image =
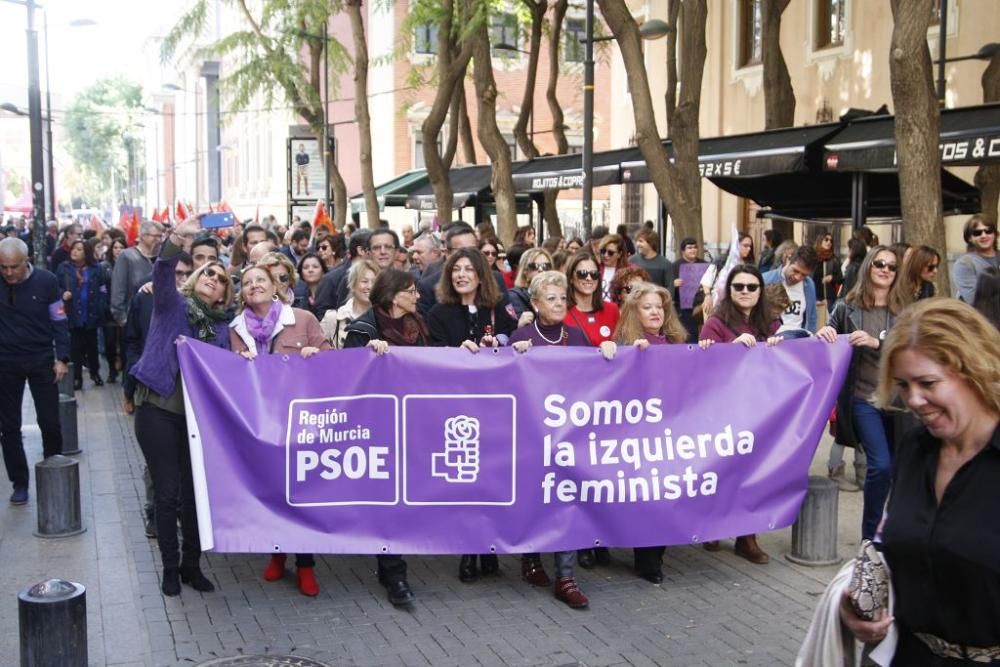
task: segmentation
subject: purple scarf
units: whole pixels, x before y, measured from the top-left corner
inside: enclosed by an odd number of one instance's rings
[[[245,308],[244,313],[247,330],[254,339],[257,346],[256,353],[268,353],[270,340],[281,314],[282,306],[280,300],[274,300],[267,314],[262,318],[256,315],[251,308]]]

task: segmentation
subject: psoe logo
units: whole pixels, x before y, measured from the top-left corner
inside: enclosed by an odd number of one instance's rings
[[[432,453],[432,476],[442,478],[451,483],[475,483],[479,474],[480,424],[477,418],[460,415],[446,419],[444,427],[444,451]]]

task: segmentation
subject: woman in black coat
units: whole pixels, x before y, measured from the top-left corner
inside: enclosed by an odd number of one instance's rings
[[[72,360],[74,367],[74,389],[81,390],[83,385],[82,373],[85,358],[91,379],[96,386],[103,386],[104,382],[100,376],[100,362],[98,348],[98,330],[105,324],[109,309],[108,277],[93,255],[93,246],[82,240],[76,240],[69,245],[68,258],[57,267],[57,276],[63,292],[63,298],[70,327]]]

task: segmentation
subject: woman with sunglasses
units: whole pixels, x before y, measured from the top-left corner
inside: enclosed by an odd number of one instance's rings
[[[828,325],[817,331],[817,337],[832,343],[841,335],[848,335],[848,341],[855,350],[837,404],[836,441],[847,446],[863,446],[867,461],[867,468],[863,484],[863,512],[861,532],[863,539],[873,539],[889,494],[891,467],[892,418],[887,412],[872,405],[870,400],[878,382],[878,371],[882,343],[894,325],[900,303],[890,296],[897,277],[900,260],[890,248],[879,244],[871,249],[862,264],[855,287],[840,301],[831,316]]]
[[[293,307],[286,302],[287,293],[266,267],[257,264],[242,272],[239,311],[230,325],[229,337],[231,350],[252,361],[258,354],[297,354],[307,358],[320,351],[331,349],[314,315],[309,311]],[[296,554],[296,569],[298,589],[304,596],[317,596],[319,591],[314,572],[315,561],[312,554]],[[266,581],[277,581],[283,577],[286,555],[274,554],[262,575]]]
[[[292,261],[283,252],[268,252],[255,265],[266,268],[279,286],[279,292],[283,292],[280,297],[285,303],[292,303],[295,298],[295,292],[298,282],[298,277]]]
[[[935,296],[935,287],[933,281],[940,267],[941,261],[940,254],[934,249],[928,246],[923,245],[912,248],[909,256],[902,264],[902,270],[897,280],[896,291],[907,303]]]
[[[368,347],[378,356],[386,354],[393,346],[429,346],[430,338],[426,325],[417,310],[418,292],[414,274],[389,267],[378,274],[372,287],[370,296],[371,308],[348,325],[344,348]],[[377,556],[378,581],[386,588],[390,603],[398,606],[410,604],[415,598],[407,580],[407,566],[402,556],[397,554],[382,554]]]
[[[834,250],[833,236],[827,232],[817,238],[814,245],[819,261],[813,274],[813,278],[817,291],[817,305],[825,302],[826,314],[832,311],[835,305],[839,284],[843,282],[841,263]]]
[[[504,264],[505,255],[502,244],[494,238],[488,238],[477,241],[477,247],[483,255],[491,269],[502,273],[507,270]]]
[[[532,312],[530,301],[529,285],[534,276],[541,272],[552,270],[554,266],[553,259],[547,250],[540,248],[530,248],[524,252],[519,263],[518,272],[514,282],[514,287],[508,291],[508,299],[519,319],[518,322],[519,326],[531,322]],[[524,313],[529,313],[530,317],[524,320],[520,319]]]
[[[333,269],[339,262],[338,258],[339,254],[338,248],[342,237],[329,235],[317,242],[316,248],[316,252],[323,264],[326,271]]]
[[[185,336],[225,349],[229,349],[227,309],[232,299],[232,283],[224,265],[217,261],[208,262],[192,274],[178,291],[175,273],[179,252],[189,250],[194,238],[201,230],[199,220],[192,219],[181,224],[169,235],[153,268],[154,304],[151,324],[143,354],[129,372],[137,381],[135,393],[135,432],[153,481],[157,539],[163,566],[161,589],[165,596],[179,596],[182,581],[203,592],[214,591],[214,585],[200,570],[200,545],[183,396],[175,339]],[[180,520],[183,545],[178,544],[177,533],[178,516]]]
[[[637,266],[629,265],[624,269],[617,272],[611,286],[610,290],[612,301],[621,307],[636,285],[645,282],[650,282],[650,275],[646,270]]]
[[[727,297],[718,304],[714,312],[706,321],[699,335],[699,346],[704,350],[717,343],[737,343],[751,348],[761,342],[765,342],[767,346],[774,346],[782,339],[776,335],[781,319],[776,319],[767,299],[762,276],[757,267],[751,264],[740,264],[733,268],[727,277],[725,293]],[[758,545],[755,533],[737,537],[735,544],[735,553],[755,564],[767,564],[771,557]],[[704,542],[704,548],[709,551],[717,551],[721,547],[718,540]]]
[[[688,335],[676,312],[670,292],[667,288],[647,282],[631,282],[629,293],[625,294],[616,333],[617,344],[634,346],[641,350],[648,349],[650,345],[686,343]],[[662,558],[665,551],[665,546],[637,547],[633,549],[635,570],[640,577],[654,584],[663,583]]]
[[[619,309],[616,303],[603,300],[601,286],[601,272],[592,254],[584,251],[577,254],[569,262],[566,273],[569,282],[568,299],[569,308],[564,322],[569,326],[580,328],[589,344],[596,347],[605,341],[611,340],[619,318]]]
[[[956,260],[952,274],[955,296],[967,303],[972,304],[975,300],[976,282],[980,274],[990,268],[1000,268],[1000,256],[997,251],[998,247],[997,227],[995,223],[988,222],[987,218],[977,214],[971,217],[966,223],[963,229],[963,237],[967,245],[967,252]]]
[[[624,269],[628,264],[628,256],[625,252],[624,245],[621,237],[616,234],[609,234],[600,240],[598,246],[598,258],[601,262],[602,278],[602,298],[606,301],[612,301],[610,287],[617,271]]]

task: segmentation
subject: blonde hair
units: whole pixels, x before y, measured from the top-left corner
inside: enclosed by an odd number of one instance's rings
[[[548,250],[541,248],[536,248],[532,247],[525,251],[522,255],[519,261],[518,272],[514,283],[515,287],[530,287],[526,277],[527,270],[526,268],[527,264],[538,262],[538,257],[543,257],[552,265],[554,265],[553,259]]]
[[[888,407],[895,399],[895,354],[905,350],[913,350],[922,354],[936,363],[950,369],[962,377],[984,405],[995,414],[1000,414],[1000,332],[982,315],[968,304],[952,298],[936,297],[919,301],[908,307],[900,314],[883,345],[875,403],[881,407]]]
[[[665,336],[669,343],[681,343],[687,341],[688,333],[681,323],[675,310],[670,292],[664,287],[647,282],[641,282],[634,285],[631,291],[623,301],[620,317],[615,332],[615,338],[620,344],[631,345],[637,340],[643,338],[644,332],[640,322],[639,313],[640,303],[643,297],[654,293],[660,298],[664,311],[664,321],[658,333]]]
[[[222,274],[221,282],[223,283],[224,291],[224,295],[219,304],[208,304],[216,307],[227,308],[232,301],[233,295],[233,284],[225,266],[220,262],[216,261],[214,262],[208,262],[193,272],[184,282],[179,291],[186,296],[193,296],[196,284],[204,272],[210,267],[216,267]]]
[[[298,281],[298,275],[295,266],[287,256],[280,252],[270,252],[257,261],[255,266],[266,269],[270,274],[272,268],[281,265],[287,270],[289,277],[288,290],[294,290]],[[277,294],[282,301],[288,302],[287,296],[283,294]]]
[[[248,267],[243,271],[240,277],[241,285],[241,289],[238,296],[237,303],[238,313],[246,309],[247,305],[244,298],[245,292],[242,288],[242,281],[249,273],[256,270],[261,272],[268,277],[276,296],[284,302],[279,293],[279,284],[271,273],[266,267],[259,264],[255,264]]]

